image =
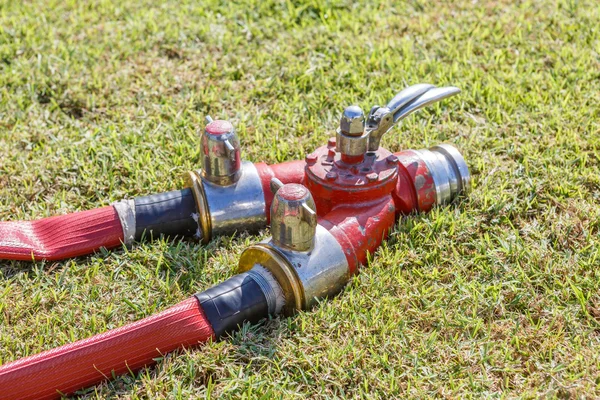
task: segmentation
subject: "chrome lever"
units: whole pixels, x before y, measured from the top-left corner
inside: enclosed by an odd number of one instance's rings
[[[375,106],[371,110],[367,119],[366,128],[369,133],[369,140],[368,151],[376,151],[379,147],[382,136],[386,133],[399,121],[421,108],[438,101],[456,94],[460,92],[460,88],[450,87],[437,88],[433,85],[429,84],[418,84],[408,87],[399,93],[384,107]]]
[[[416,111],[426,106],[460,93],[460,89],[453,87],[445,87],[441,88],[432,88],[424,92],[419,96],[415,98],[412,102],[408,102],[403,106],[398,108],[398,109],[394,114],[393,122],[394,124]]]
[[[403,90],[396,95],[393,99],[389,101],[386,107],[395,115],[401,108],[414,101],[428,91],[435,88],[435,86],[431,84],[418,84],[409,87]],[[396,120],[394,117],[394,122]]]

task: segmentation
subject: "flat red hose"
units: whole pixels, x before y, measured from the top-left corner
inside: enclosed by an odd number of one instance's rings
[[[162,312],[125,326],[70,344],[0,366],[0,399],[48,399],[59,398],[61,394],[68,394],[111,378],[113,373],[117,375],[136,370],[155,363],[155,359],[178,348],[190,346],[207,341],[214,337],[214,332],[196,298],[192,297]]]
[[[0,259],[27,260],[43,259],[48,260],[57,260],[89,254],[102,247],[110,248],[119,246],[123,239],[123,230],[117,213],[112,205],[102,208],[32,221],[0,222]]]

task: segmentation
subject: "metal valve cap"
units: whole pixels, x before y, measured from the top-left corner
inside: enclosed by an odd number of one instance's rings
[[[317,224],[316,206],[311,194],[307,188],[299,184],[289,184],[283,185],[279,182],[274,180],[272,183],[272,188],[275,193],[275,197],[271,206],[271,231],[274,244],[281,247],[297,251],[310,251],[313,247]]]
[[[233,126],[229,121],[221,120],[211,120],[206,126],[201,138],[202,176],[212,183],[223,186],[235,183],[239,178],[241,165],[240,148],[239,142]]]
[[[354,105],[346,108],[344,111],[340,120],[340,131],[344,134],[350,136],[362,136],[364,129],[365,117],[363,111],[359,106]]]
[[[367,150],[369,137],[365,132],[365,117],[361,108],[354,105],[345,108],[340,120],[340,124],[339,128],[336,132],[336,147],[341,154],[343,161],[353,163],[361,161]]]

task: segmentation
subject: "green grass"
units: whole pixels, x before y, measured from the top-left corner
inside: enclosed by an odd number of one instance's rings
[[[388,149],[421,148],[445,141],[461,148],[474,176],[473,194],[455,205],[403,220],[362,273],[336,298],[289,319],[277,319],[246,329],[229,339],[165,357],[157,366],[89,389],[86,398],[294,397],[317,398],[345,397],[538,398],[600,397],[600,8],[597,1],[432,1],[384,2],[253,0],[248,2],[20,1],[0,1],[0,220],[32,219],[106,205],[115,200],[182,187],[182,172],[199,166],[197,131],[206,115],[231,118],[239,130],[246,160],[272,162],[301,158],[331,136],[343,106],[381,104],[407,85],[423,82],[461,87],[461,95],[407,119],[383,140]],[[193,242],[158,241],[69,261],[50,263],[0,262],[0,362],[4,363],[113,328],[161,310],[234,274],[239,254],[248,245],[264,235],[217,239],[205,247]]]

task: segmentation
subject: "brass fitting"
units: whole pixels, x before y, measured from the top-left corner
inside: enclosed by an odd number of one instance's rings
[[[364,114],[361,108],[357,106],[349,106],[344,111],[340,119],[340,125],[336,133],[336,138],[337,148],[339,152],[347,156],[362,156],[367,150],[369,135],[365,133],[365,119]]]

